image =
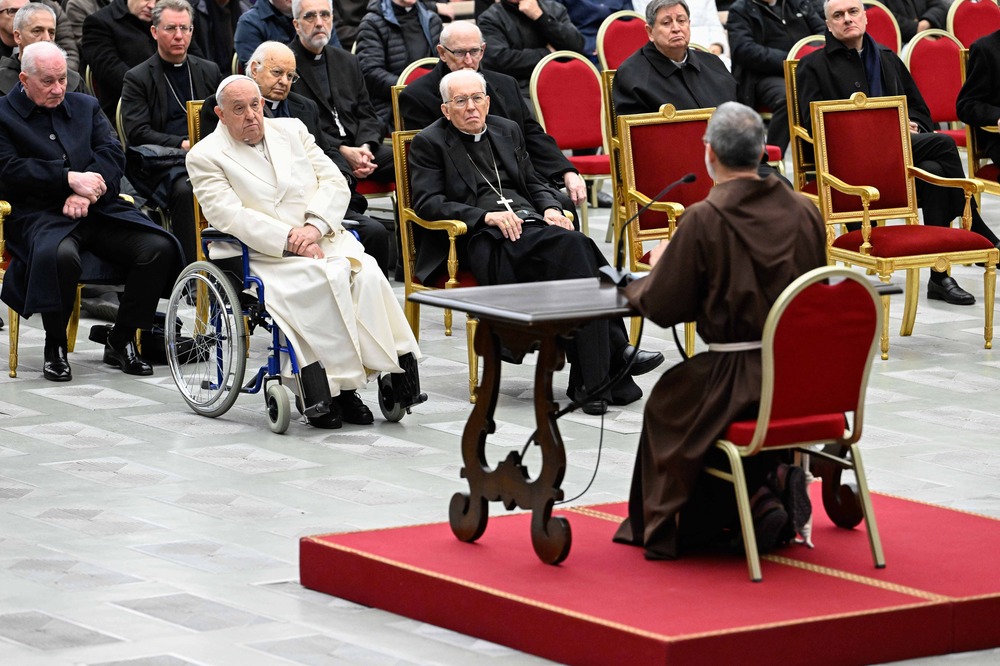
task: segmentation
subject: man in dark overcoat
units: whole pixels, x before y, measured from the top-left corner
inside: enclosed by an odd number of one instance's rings
[[[694,320],[700,336],[710,347],[663,373],[646,402],[627,515],[614,540],[644,547],[647,559],[675,559],[687,548],[708,543],[739,523],[732,486],[703,473],[706,457],[731,422],[755,416],[761,385],[761,340],[765,321],[778,295],[799,276],[826,263],[825,227],[816,207],[801,195],[790,190],[775,176],[760,179],[756,168],[764,148],[764,125],[754,109],[729,101],[716,109],[706,131],[706,163],[716,183],[706,199],[686,209],[672,238],[652,250],[650,275],[627,286],[628,301],[644,316],[663,328]],[[745,467],[759,550],[771,550],[788,532],[789,512],[778,499],[788,486],[773,489],[764,481],[780,462],[769,455],[748,458]],[[799,480],[794,502],[807,502],[803,474],[785,467],[780,481]]]
[[[572,228],[552,190],[538,178],[526,152],[524,140],[515,122],[490,116],[487,123],[489,101],[483,76],[463,69],[442,78],[442,96],[449,98],[441,105],[445,116],[422,131],[412,142],[409,159],[415,212],[425,219],[460,219],[468,225],[467,244],[460,259],[482,284],[537,283],[553,280],[596,277],[606,261],[593,240]],[[603,384],[611,374],[622,368],[631,351],[622,320],[591,322],[576,332],[566,351],[571,364],[569,397],[576,399]],[[416,273],[423,284],[444,268],[449,246],[444,234],[421,234],[417,239]],[[604,414],[608,402],[627,405],[641,397],[641,389],[627,376],[586,403],[585,413]],[[631,374],[648,372],[663,362],[660,353],[638,352]],[[524,285],[527,299],[532,289],[545,287]]]
[[[95,282],[125,278],[116,324],[109,334],[103,361],[130,374],[149,375],[153,369],[137,355],[135,340],[136,329],[151,327],[159,298],[167,293],[180,269],[180,249],[175,239],[118,196],[124,161],[122,151],[96,100],[87,95],[65,92],[66,62],[62,50],[47,41],[29,45],[22,55],[21,86],[0,100],[0,197],[10,202],[13,212],[4,225],[11,260],[3,282],[2,300],[24,316],[41,313],[45,332],[44,378],[54,381],[69,381],[72,376],[66,353],[66,329],[80,278]]]
[[[1000,135],[978,129],[987,126],[996,126],[1000,121],[1000,86],[996,85],[1000,77],[1000,29],[977,40],[970,48],[966,80],[957,99],[957,114],[961,121],[976,128],[977,145],[980,151],[991,159],[995,165],[1000,165]]]

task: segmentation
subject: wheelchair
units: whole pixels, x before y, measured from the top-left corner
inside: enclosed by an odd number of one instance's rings
[[[331,399],[325,372],[318,361],[304,368],[300,368],[294,349],[287,343],[265,307],[265,286],[259,278],[250,274],[248,248],[234,237],[210,228],[202,231],[202,243],[206,257],[208,243],[218,241],[239,244],[242,249],[241,257],[217,262],[197,261],[187,266],[175,282],[168,302],[164,335],[167,361],[173,380],[187,404],[197,414],[214,418],[228,412],[241,393],[257,394],[263,390],[270,429],[279,434],[286,432],[291,420],[290,402],[280,374],[282,354],[287,354],[296,386],[296,406],[299,412],[311,418],[329,412]],[[426,400],[426,394],[420,393],[415,358],[409,354],[401,358],[404,374],[383,373],[378,378],[379,408],[388,422],[399,422],[413,405]],[[272,335],[267,360],[247,382],[245,376],[251,336],[258,326]],[[239,262],[240,266],[224,266],[224,262]]]

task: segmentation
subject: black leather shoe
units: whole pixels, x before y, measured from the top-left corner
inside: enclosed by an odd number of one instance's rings
[[[639,350],[636,354],[634,362],[630,369],[629,374],[633,376],[638,376],[652,371],[664,362],[664,358],[662,353]],[[623,349],[618,358],[620,365],[625,365],[635,349],[634,345],[628,344]]]
[[[335,405],[331,405],[330,411],[317,417],[307,417],[308,423],[314,427],[322,429],[341,429],[343,422],[340,413]]]
[[[348,391],[342,390],[340,394],[333,399],[339,409],[343,421],[351,424],[360,425],[368,425],[373,423],[374,419],[373,415],[369,408],[365,405],[356,391],[352,390]]]
[[[580,408],[583,413],[597,416],[605,414],[608,409],[608,400],[597,398],[587,401],[582,400],[587,397],[587,390],[583,385],[578,388],[571,388],[567,390],[568,397],[572,400],[581,404]]]
[[[927,297],[931,300],[942,300],[949,304],[958,305],[973,305],[975,302],[975,297],[971,294],[960,287],[956,280],[950,276],[946,276],[939,282],[929,281],[927,287]]]
[[[66,382],[72,380],[72,375],[70,366],[68,362],[67,353],[65,345],[46,345],[44,353],[43,375],[46,380],[57,382]]]
[[[611,195],[603,191],[599,191],[597,195],[597,200],[598,208],[612,208],[614,204],[614,200]]]
[[[153,368],[139,357],[134,339],[129,341],[121,348],[117,348],[109,343],[105,344],[103,363],[119,368],[126,374],[144,376],[153,375]]]

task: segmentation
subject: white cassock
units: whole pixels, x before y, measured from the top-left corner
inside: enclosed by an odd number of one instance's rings
[[[295,350],[301,367],[320,359],[325,366],[332,394],[363,387],[378,372],[401,372],[397,357],[410,352],[419,359],[418,345],[389,284],[373,258],[365,254],[362,244],[341,225],[351,195],[343,174],[316,145],[314,139],[299,119],[265,119],[264,151],[235,140],[221,122],[214,132],[193,146],[186,159],[193,190],[209,223],[216,229],[236,236],[250,248],[250,270],[264,281],[266,307]],[[318,243],[326,257],[319,259],[284,254],[289,230],[310,223],[324,234]],[[231,245],[211,247],[212,259],[238,255]],[[291,374],[286,361],[283,374]]]

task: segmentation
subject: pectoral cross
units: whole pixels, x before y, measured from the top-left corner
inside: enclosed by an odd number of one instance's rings
[[[508,212],[514,213],[510,205],[513,201],[513,200],[502,195],[502,192],[500,197],[496,203],[504,206]]]

